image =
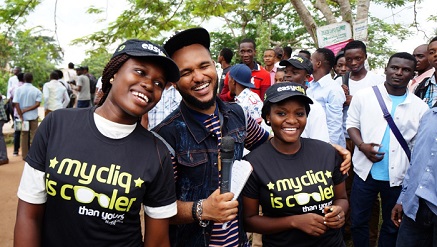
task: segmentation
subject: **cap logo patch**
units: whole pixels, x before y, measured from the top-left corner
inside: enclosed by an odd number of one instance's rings
[[[122,51],[125,47],[124,43],[123,45],[122,45],[118,48],[118,52]]]
[[[143,49],[149,50],[154,52],[162,56],[166,56],[164,52],[159,48],[155,46],[152,44],[143,43],[142,46]]]
[[[304,61],[301,57],[295,56],[294,55],[293,59],[299,61],[301,63],[305,62]]]
[[[279,87],[277,89],[277,92],[288,91],[297,91],[305,95],[305,89],[301,86],[287,86],[289,85],[285,86]]]

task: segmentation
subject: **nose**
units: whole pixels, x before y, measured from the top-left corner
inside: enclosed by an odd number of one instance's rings
[[[199,81],[203,81],[203,74],[200,70],[196,69],[193,72],[193,81],[197,82]]]

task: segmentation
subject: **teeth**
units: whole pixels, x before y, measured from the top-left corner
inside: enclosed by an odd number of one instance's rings
[[[201,90],[209,86],[209,83],[208,83],[201,85],[201,86],[196,88],[195,90],[198,91],[196,90]]]
[[[134,91],[134,92],[131,93],[147,103],[148,101],[149,103],[149,100],[147,96],[142,93]]]
[[[284,128],[284,130],[289,131],[295,131],[298,129],[296,128]]]

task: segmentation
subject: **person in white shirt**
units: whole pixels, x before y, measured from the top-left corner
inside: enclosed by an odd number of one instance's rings
[[[346,127],[346,121],[350,102],[354,96],[359,90],[383,83],[385,79],[384,77],[367,70],[365,64],[367,57],[367,49],[365,44],[361,41],[356,40],[349,43],[343,48],[345,64],[349,71],[345,73],[345,75],[338,78],[336,80],[342,87],[344,91],[346,99],[343,109],[343,129],[346,140],[346,148],[353,154],[355,146],[353,142],[349,137]],[[373,204],[371,218],[369,223],[370,231],[370,246],[376,246],[377,244],[380,206],[380,202],[378,197]],[[350,208],[346,215],[346,220],[344,234],[345,239],[350,239],[351,234],[350,229]],[[351,170],[347,179],[346,180],[346,189],[348,194],[348,198],[350,198],[350,193],[352,188],[352,184],[355,173]]]
[[[59,74],[56,70],[50,73],[50,81],[43,85],[43,93],[44,101],[45,117],[51,112],[58,109],[66,108],[70,101],[69,95],[68,95],[66,87],[59,80]]]
[[[343,111],[343,103],[346,101],[345,96],[341,86],[334,82],[330,74],[335,62],[335,56],[333,52],[326,48],[318,48],[312,55],[311,60],[313,68],[313,74],[314,80],[309,83],[309,87],[307,91],[307,94],[321,104],[325,111],[329,134],[330,139],[330,143],[341,145],[342,147],[346,147],[343,129],[342,127]]]
[[[352,237],[355,247],[369,246],[369,223],[372,205],[380,193],[383,222],[379,235],[378,246],[396,246],[397,228],[390,219],[392,209],[395,205],[401,191],[401,185],[409,165],[409,158],[386,121],[375,93],[376,88],[380,91],[383,100],[402,136],[411,148],[419,126],[419,122],[422,116],[428,109],[426,104],[407,90],[408,83],[413,78],[416,65],[416,60],[411,54],[403,52],[391,56],[385,69],[386,79],[385,83],[375,86],[375,89],[368,87],[357,92],[351,102],[346,123],[347,129],[350,137],[356,145],[353,156],[354,171],[356,175],[354,177],[350,201],[352,226]]]
[[[326,142],[330,142],[329,137],[328,128],[326,120],[326,115],[324,110],[320,103],[312,99],[313,103],[314,104],[310,104],[310,112],[307,119],[307,123],[303,132],[301,135],[303,137],[321,140]],[[310,61],[304,57],[294,56],[288,60],[284,60],[280,62],[280,66],[285,66],[285,72],[284,81],[292,82],[300,84],[305,87],[305,85],[313,71],[312,65]],[[312,98],[308,96],[310,99]]]

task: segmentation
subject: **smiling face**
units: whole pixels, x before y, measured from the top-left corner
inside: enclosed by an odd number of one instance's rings
[[[270,113],[266,115],[266,120],[268,120],[274,133],[274,137],[272,141],[273,146],[279,151],[286,154],[296,153],[300,147],[300,137],[306,125],[307,120],[307,116],[304,103],[296,97],[292,97],[277,103],[271,104]]]
[[[210,111],[215,109],[215,102],[218,85],[217,80],[217,73],[209,52],[206,48],[199,44],[192,44],[194,45],[187,46],[175,52],[172,57],[179,68],[181,77],[179,81],[173,84],[178,90],[186,104],[191,108],[200,112],[209,113]]]
[[[406,88],[410,80],[413,78],[414,74],[415,65],[413,61],[406,59],[398,57],[393,57],[387,66],[385,70],[386,78],[386,86],[388,91],[395,89],[402,89]]]
[[[112,87],[104,104],[108,104],[112,106],[109,114],[116,112],[117,119],[113,118],[107,118],[110,120],[121,123],[129,123],[136,122],[138,118],[154,107],[161,97],[163,89],[167,83],[162,68],[153,63],[150,59],[144,58],[129,58],[113,76]],[[119,119],[125,119],[122,121]]]

